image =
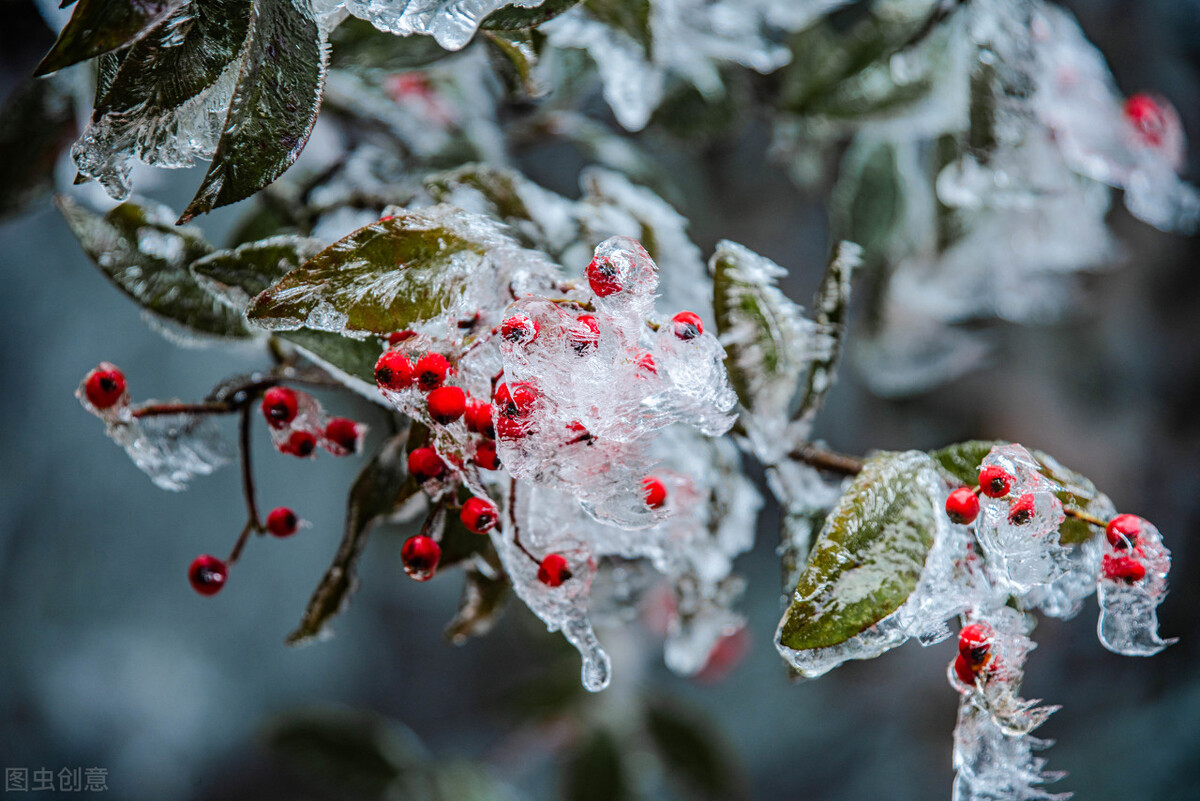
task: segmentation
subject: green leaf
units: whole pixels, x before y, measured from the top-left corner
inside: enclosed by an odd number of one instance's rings
[[[284,235],[244,244],[232,249],[218,250],[192,263],[190,268],[200,285],[234,309],[244,312],[253,297],[257,295],[320,252],[325,245],[320,240]]]
[[[343,70],[361,75],[377,72],[391,73],[425,66],[453,54],[440,46],[432,37],[423,35],[397,36],[380,31],[367,21],[353,17],[348,17],[330,33],[330,68]]]
[[[745,795],[738,786],[738,770],[729,757],[732,751],[707,721],[694,714],[690,714],[669,703],[651,699],[647,704],[646,715],[647,730],[664,764],[672,775],[678,778],[689,789],[686,798],[724,799],[736,798]]]
[[[632,796],[619,746],[611,733],[604,729],[595,729],[582,741],[570,756],[564,770],[562,798],[566,801],[622,801]]]
[[[331,708],[292,714],[272,724],[267,736],[270,749],[298,771],[328,787],[355,798],[382,798],[393,783],[409,771],[420,770],[426,757],[424,747],[410,730],[370,712]]]
[[[825,273],[814,304],[814,320],[828,339],[828,347],[816,350],[808,361],[805,383],[796,417],[806,428],[810,427],[827,393],[834,383],[837,364],[840,358],[850,303],[853,271],[861,262],[861,248],[856,244],[844,241],[839,243]]]
[[[923,481],[923,475],[935,468],[929,456],[918,452],[882,453],[870,459],[828,516],[780,626],[779,643],[795,651],[831,647],[856,636],[898,609],[916,588],[933,542],[936,506]]]
[[[583,5],[592,17],[618,30],[625,32],[644,48],[648,60],[652,53],[651,11],[651,0],[584,0]]]
[[[452,202],[455,192],[464,187],[477,191],[487,205],[487,212],[511,225],[519,221],[533,221],[532,216],[521,194],[521,189],[529,182],[516,171],[484,164],[467,164],[455,169],[427,176],[424,182],[425,188],[437,202]]]
[[[75,136],[77,131],[73,96],[60,82],[54,79],[29,79],[11,92],[0,109],[0,216],[18,211],[40,196],[52,190],[54,183],[54,167],[59,155]]]
[[[38,66],[34,75],[45,75],[124,46],[134,41],[143,32],[180,4],[180,0],[79,0],[69,20],[60,33],[53,47]]]
[[[801,309],[776,287],[776,279],[787,273],[773,262],[735,243],[723,239],[708,264],[713,275],[713,304],[719,336],[727,351],[726,366],[733,386],[750,419],[742,421],[752,427],[758,425],[768,438],[778,438],[787,422],[790,404],[807,363],[805,357],[816,348],[812,326],[802,316]]]
[[[493,51],[500,56],[501,74],[512,89],[518,90],[531,97],[537,97],[546,93],[546,88],[539,85],[534,76],[546,36],[535,30],[516,30],[514,31],[484,31],[487,40],[493,47]]]
[[[196,196],[180,218],[182,223],[201,213],[247,198],[277,178],[294,162],[307,141],[317,115],[328,52],[324,34],[307,0],[255,0],[249,41],[221,137],[209,169]]]
[[[331,246],[254,299],[247,314],[250,320],[273,330],[288,330],[304,326],[320,330],[382,335],[461,311],[464,315],[479,308],[504,303],[512,273],[518,267],[547,270],[554,268],[539,252],[521,249],[499,224],[488,218],[443,205],[419,210],[405,211],[360,229]]]
[[[114,63],[112,59],[103,61],[93,121],[107,115],[124,127],[137,129],[154,122],[210,87],[241,53],[249,28],[252,0],[195,0],[174,10],[128,50],[109,80]],[[100,90],[107,81],[107,91]]]
[[[335,374],[341,373],[342,380],[349,377],[362,382],[356,388],[370,399],[379,402],[379,395],[375,390],[374,368],[382,350],[375,340],[359,340],[333,333],[302,328],[291,331],[277,332],[276,335],[294,345],[308,358]]]
[[[540,5],[530,8],[509,6],[494,11],[481,22],[480,28],[487,31],[510,31],[531,29],[569,10],[579,4],[580,0],[544,0]]]
[[[1055,494],[1064,505],[1104,519],[1113,513],[1112,501],[1084,476],[1062,465],[1050,455],[1036,449],[1029,449],[1029,453],[1041,464],[1041,473],[1064,488]],[[1003,441],[968,441],[931,452],[930,456],[955,480],[969,486],[978,484],[979,469],[983,460],[994,447],[1009,444]],[[1069,517],[1059,526],[1059,541],[1065,545],[1078,544],[1101,534],[1100,530],[1076,518]]]
[[[493,578],[474,568],[463,571],[463,590],[456,613],[445,629],[445,636],[455,645],[465,644],[470,637],[480,636],[489,632],[502,614],[510,593],[510,583],[507,576],[502,573]]]
[[[72,231],[89,257],[113,283],[154,317],[180,325],[196,334],[226,338],[246,338],[252,336],[240,314],[202,289],[188,269],[189,263],[210,252],[211,248],[194,229],[174,226],[171,210],[144,201],[124,203],[102,216],[88,210],[61,195],[57,202]]]
[[[388,440],[372,460],[365,465],[350,490],[344,535],[332,562],[310,599],[299,626],[286,639],[288,645],[304,644],[328,635],[330,619],[344,611],[357,585],[356,566],[374,525],[420,491],[419,486],[407,476],[405,466],[405,441],[408,435],[403,433]]]
[[[886,259],[897,231],[904,219],[904,193],[894,145],[886,140],[875,140],[860,137],[844,156],[830,204],[830,226],[832,235],[837,239],[854,242],[863,248],[863,262],[870,270],[879,267]]]

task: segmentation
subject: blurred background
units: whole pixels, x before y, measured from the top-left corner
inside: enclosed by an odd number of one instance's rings
[[[136,396],[198,398],[223,376],[265,364],[258,351],[180,350],[144,326],[136,309],[89,264],[49,201],[20,216],[0,219],[0,465],[0,767],[13,768],[103,767],[111,797],[134,799],[371,799],[397,770],[457,765],[400,797],[489,797],[488,776],[519,798],[610,798],[619,776],[651,798],[731,797],[817,801],[949,798],[956,698],[944,677],[953,642],[925,648],[912,643],[871,662],[849,663],[818,681],[792,685],[770,641],[781,611],[774,506],[761,515],[757,548],[737,562],[748,582],[749,649],[719,683],[679,679],[666,671],[652,633],[636,626],[601,633],[616,661],[614,687],[594,697],[577,692],[578,658],[516,603],[490,635],[454,648],[440,635],[458,600],[456,579],[417,584],[402,575],[399,530],[377,530],[362,562],[361,588],[330,641],[295,650],[283,644],[340,539],[346,491],[361,462],[326,458],[302,464],[269,451],[262,429],[255,432],[261,505],[290,505],[314,524],[291,541],[252,541],[227,589],[212,600],[191,591],[184,572],[195,554],[229,549],[243,517],[237,469],[224,469],[177,495],[156,490],[81,408],[72,393],[84,372],[103,359],[124,367]],[[865,392],[853,370],[844,370],[817,430],[837,450],[930,448],[969,438],[1007,438],[1044,450],[1093,479],[1122,509],[1155,521],[1173,553],[1172,593],[1160,610],[1161,632],[1181,641],[1154,659],[1123,658],[1105,651],[1095,639],[1095,601],[1075,620],[1040,622],[1024,694],[1064,706],[1038,733],[1055,741],[1047,766],[1070,774],[1052,788],[1088,801],[1200,798],[1200,551],[1193,536],[1200,528],[1200,241],[1160,233],[1134,220],[1117,204],[1110,219],[1128,254],[1113,271],[1088,278],[1078,314],[1055,327],[999,328],[991,365],[930,394],[903,401],[883,401]],[[714,153],[687,210],[693,238],[707,254],[719,238],[733,238],[789,267],[788,294],[807,300],[824,268],[826,219],[821,198],[802,196],[765,156],[769,133],[752,124],[733,147]],[[1108,59],[1124,92],[1153,88],[1173,100],[1191,137],[1187,179],[1200,179],[1200,3],[1177,0],[1078,0],[1067,4]],[[0,1],[0,96],[27,75],[54,39],[30,1]],[[696,783],[678,783],[642,742],[622,743],[619,763],[611,747],[588,739],[596,724],[645,713],[647,699],[681,727],[675,764]],[[556,191],[577,195],[572,154],[541,154],[528,174]],[[200,175],[145,172],[139,189],[179,209]],[[325,396],[331,407],[382,426],[381,416],[342,397]],[[238,212],[235,206],[202,223],[217,239]]]

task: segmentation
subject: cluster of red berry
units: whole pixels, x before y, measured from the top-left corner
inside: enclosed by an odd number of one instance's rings
[[[961,630],[958,643],[958,654],[954,663],[955,674],[962,683],[968,686],[976,686],[978,680],[986,680],[996,674],[1000,662],[993,652],[993,647],[996,638],[994,630],[988,624],[980,622],[967,625]]]

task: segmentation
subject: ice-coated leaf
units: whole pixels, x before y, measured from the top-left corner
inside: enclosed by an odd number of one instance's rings
[[[502,613],[510,594],[510,583],[506,575],[488,576],[478,569],[464,569],[462,593],[456,613],[445,629],[445,635],[453,644],[462,645],[472,637],[483,635],[490,631]]]
[[[519,269],[553,270],[543,254],[521,248],[495,220],[445,205],[403,212],[365,227],[345,237],[256,297],[248,311],[249,319],[273,330],[288,330],[306,326],[317,330],[385,334],[458,313],[470,315],[483,305],[494,305],[504,296],[513,273]]]
[[[536,79],[534,73],[539,61],[545,36],[534,30],[516,30],[512,31],[486,31],[487,40],[494,46],[495,51],[501,58],[501,63],[507,64],[510,69],[501,73],[509,77],[507,83],[531,97],[539,96],[547,92]]]
[[[646,728],[665,767],[690,791],[687,797],[706,799],[728,799],[742,796],[737,787],[737,769],[730,758],[731,750],[705,720],[663,701],[651,701],[646,707]]]
[[[398,37],[379,30],[369,23],[354,17],[348,17],[330,33],[330,69],[344,70],[359,74],[378,72],[389,73],[422,67],[452,54],[432,39],[424,36]]]
[[[374,525],[420,491],[419,486],[407,476],[404,460],[406,433],[388,439],[372,460],[365,465],[350,490],[344,535],[332,562],[310,599],[299,626],[285,640],[290,645],[304,644],[328,635],[330,620],[346,608],[350,596],[357,587],[356,565]]]
[[[194,229],[175,226],[171,210],[144,201],[124,203],[102,216],[84,208],[68,198],[60,196],[58,204],[72,231],[89,257],[113,283],[154,317],[179,325],[191,332],[209,337],[244,338],[252,336],[240,314],[202,289],[188,269],[189,263],[210,252],[211,248]]]
[[[284,235],[247,243],[232,249],[216,251],[192,263],[190,269],[202,287],[234,309],[244,312],[252,298],[320,252],[325,247],[321,241],[309,238]]]
[[[831,200],[830,227],[837,238],[857,243],[863,250],[863,260],[867,269],[878,268],[887,256],[897,227],[903,220],[903,182],[896,163],[895,145],[883,140],[859,139],[844,157]]]
[[[221,138],[198,193],[180,219],[182,223],[201,213],[242,200],[272,182],[294,162],[307,141],[317,116],[328,53],[325,28],[319,24],[309,0],[255,0],[249,39]]]
[[[776,280],[786,272],[773,262],[735,243],[723,239],[708,264],[713,275],[713,306],[720,338],[727,351],[726,367],[742,405],[749,413],[742,419],[756,445],[769,451],[771,443],[779,445],[788,420],[789,407],[808,358],[818,343],[817,331],[802,315],[802,310],[776,287]]]
[[[850,301],[852,273],[861,263],[862,249],[854,243],[843,241],[838,245],[817,293],[814,305],[814,320],[828,339],[828,347],[812,355],[807,368],[805,383],[796,417],[803,429],[806,436],[827,392],[833,385],[837,364],[841,354]]]
[[[441,47],[450,50],[461,50],[470,40],[483,21],[495,12],[508,6],[529,9],[539,6],[544,0],[345,0],[345,7],[352,15],[368,21],[381,30],[402,36],[421,34],[434,38]]]
[[[1030,448],[1029,452],[1040,464],[1044,475],[1063,488],[1055,493],[1064,506],[1096,515],[1105,516],[1111,513],[1112,502],[1086,477],[1063,466],[1052,457],[1041,451]],[[940,466],[955,479],[968,486],[977,485],[980,465],[994,447],[1009,444],[1002,441],[969,441],[949,446],[929,453]],[[1100,530],[1077,518],[1069,517],[1059,526],[1059,541],[1064,545],[1072,545],[1084,542],[1099,534]]]
[[[59,154],[76,134],[76,118],[73,98],[61,81],[54,79],[31,79],[11,90],[0,110],[0,216],[19,211],[31,202],[53,188],[54,166]]]
[[[79,0],[70,19],[60,33],[53,47],[36,69],[35,75],[45,75],[127,45],[181,3],[181,0]]]
[[[530,8],[511,6],[499,9],[486,17],[480,25],[482,30],[503,31],[528,30],[546,22],[579,4],[580,0],[544,0],[541,4]]]
[[[832,647],[856,636],[898,609],[916,588],[934,540],[935,505],[919,477],[930,466],[929,456],[918,452],[884,453],[870,459],[828,516],[779,626],[778,643],[795,651]]]

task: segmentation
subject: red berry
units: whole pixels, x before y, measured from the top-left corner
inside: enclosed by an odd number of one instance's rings
[[[111,364],[103,363],[89,373],[85,381],[84,393],[89,403],[97,409],[104,410],[112,407],[120,400],[125,393],[127,384],[123,372]]]
[[[417,448],[410,452],[408,456],[408,473],[421,482],[443,475],[446,469],[446,465],[434,448],[426,446]]]
[[[1009,523],[1013,525],[1027,525],[1031,520],[1035,511],[1035,502],[1033,494],[1029,493],[1025,493],[1014,502],[1010,506],[1008,517]]]
[[[293,431],[285,443],[279,446],[279,450],[284,453],[302,458],[311,457],[315,451],[317,443],[315,435],[308,431]]]
[[[561,554],[551,553],[542,560],[539,566],[537,576],[539,581],[550,587],[557,587],[561,585],[572,577],[567,561]]]
[[[539,332],[539,325],[528,314],[518,313],[507,318],[501,323],[500,330],[501,337],[510,343],[522,345],[527,345],[536,340]]]
[[[375,368],[375,379],[379,388],[394,391],[399,391],[412,386],[414,379],[414,368],[410,360],[403,354],[397,351],[386,351],[378,358]]]
[[[297,532],[299,525],[299,520],[293,511],[286,507],[277,507],[268,514],[266,521],[266,530],[274,536],[281,538],[289,537]]]
[[[442,386],[450,369],[449,361],[443,355],[436,353],[429,353],[419,359],[415,367],[415,375],[419,389],[424,392],[429,392]]]
[[[358,451],[361,429],[360,424],[347,418],[338,417],[330,420],[326,426],[324,433],[326,439],[337,446],[337,455],[349,455]]]
[[[405,570],[408,576],[418,581],[426,581],[432,578],[435,573],[441,554],[441,549],[438,543],[430,537],[421,535],[416,535],[409,538],[402,547],[401,555]]]
[[[478,466],[487,470],[495,470],[500,468],[500,461],[497,455],[495,443],[490,440],[486,440],[479,443],[475,452],[475,461]]]
[[[970,487],[959,487],[950,493],[946,501],[945,508],[948,516],[955,524],[964,525],[972,523],[978,516],[980,509],[979,499]]]
[[[430,392],[427,397],[427,408],[431,417],[435,422],[446,425],[462,417],[466,408],[466,396],[464,391],[461,387],[453,386],[442,386]]]
[[[1102,570],[1105,578],[1116,581],[1122,581],[1128,584],[1132,584],[1145,578],[1146,574],[1146,568],[1142,563],[1130,556],[1121,556],[1106,554],[1102,561]]]
[[[957,676],[961,682],[969,686],[974,686],[976,682],[976,675],[970,663],[960,654],[956,658],[954,664],[954,669]]]
[[[294,420],[298,413],[298,398],[295,391],[286,387],[276,386],[269,389],[265,392],[261,406],[261,410],[269,426],[276,429],[282,429]]]
[[[1106,536],[1111,546],[1116,549],[1121,550],[1131,547],[1137,548],[1141,543],[1142,526],[1144,522],[1142,518],[1131,514],[1122,514],[1113,518],[1106,526]]]
[[[572,347],[578,355],[583,355],[591,349],[598,347],[600,336],[600,331],[597,319],[593,315],[585,314],[579,316],[568,331],[568,340]]]
[[[992,465],[984,468],[979,475],[979,483],[982,493],[991,498],[1000,498],[1009,494],[1014,479],[1009,473],[997,466]]]
[[[391,333],[387,337],[387,341],[390,346],[394,346],[415,336],[416,336],[415,332],[408,330],[403,330]]]
[[[637,359],[638,374],[640,378],[645,374],[657,375],[657,365],[652,355],[648,352],[642,352]]]
[[[1156,99],[1146,94],[1136,94],[1126,99],[1123,110],[1125,118],[1130,122],[1144,143],[1152,147],[1160,147],[1165,141],[1169,124],[1166,111]]]
[[[464,526],[470,531],[477,534],[485,534],[495,528],[499,518],[498,508],[491,500],[471,496],[464,504],[460,513],[460,518]]]
[[[493,400],[500,417],[517,418],[525,418],[532,412],[540,394],[536,386],[529,382],[514,382],[511,387],[506,383],[502,383],[496,387]]]
[[[467,401],[464,419],[468,430],[494,439],[495,433],[492,417],[492,405],[485,401],[471,399]]]
[[[977,666],[983,665],[988,659],[994,637],[994,630],[987,623],[974,623],[963,628],[960,633],[958,647],[960,656],[968,661],[970,665]]]
[[[599,297],[606,297],[622,290],[623,285],[620,279],[619,269],[608,258],[596,257],[591,261],[586,269],[586,275],[593,293]]]
[[[664,485],[657,478],[651,477],[647,477],[643,479],[643,485],[645,501],[648,506],[655,509],[661,508],[665,503],[667,496],[667,491]]]
[[[498,439],[509,441],[522,438],[529,434],[532,428],[531,422],[527,419],[519,417],[502,416],[496,421],[495,428]]]
[[[188,571],[188,577],[192,587],[197,593],[207,596],[211,596],[219,592],[226,582],[228,572],[226,564],[222,560],[210,555],[201,555],[192,562]]]
[[[675,336],[683,341],[691,340],[701,335],[704,329],[701,318],[695,313],[688,311],[684,311],[675,315],[672,319],[672,330]]]

